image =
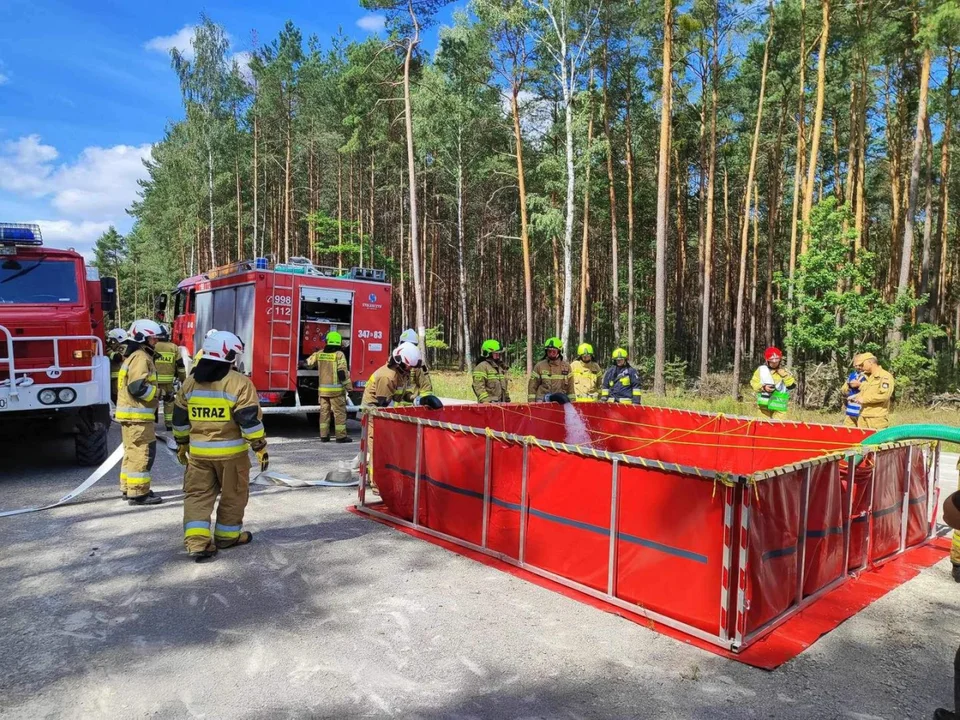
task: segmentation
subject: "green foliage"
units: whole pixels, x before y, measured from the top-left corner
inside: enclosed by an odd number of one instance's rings
[[[443,325],[441,324],[435,327],[425,329],[425,336],[424,341],[427,348],[438,350],[448,350],[449,346],[445,341],[443,335]]]
[[[908,329],[905,339],[894,348],[894,355],[890,368],[896,380],[896,395],[899,400],[917,403],[927,403],[937,388],[938,375],[937,358],[928,356],[927,341],[943,337],[947,334],[942,328],[931,324],[923,323]]]
[[[833,356],[837,357],[838,366],[845,366],[852,352],[874,351],[879,353],[883,346],[885,334],[898,316],[921,302],[905,296],[892,303],[884,302],[880,288],[875,283],[874,254],[861,249],[855,261],[851,260],[855,232],[852,228],[852,219],[848,208],[839,206],[835,198],[829,197],[815,207],[811,215],[808,253],[800,256],[793,286],[793,308],[785,301],[780,304],[780,311],[786,323],[786,343],[797,351],[801,357],[810,360]],[[781,273],[777,279],[785,297],[791,284]]]

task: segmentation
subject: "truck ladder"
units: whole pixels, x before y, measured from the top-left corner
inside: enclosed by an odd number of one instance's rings
[[[294,302],[293,293],[295,283],[293,274],[283,273],[273,271],[272,276],[270,305],[271,311],[269,322],[270,326],[270,333],[268,375],[268,381],[269,389],[288,389],[290,373],[289,369],[291,358],[295,349],[293,345],[293,331],[294,309],[298,304]],[[291,299],[291,315],[287,317],[279,316],[276,312],[278,308],[273,302],[278,290],[289,291]],[[286,359],[281,369],[277,369],[277,362],[282,358]],[[289,280],[289,284],[284,284],[281,280]]]

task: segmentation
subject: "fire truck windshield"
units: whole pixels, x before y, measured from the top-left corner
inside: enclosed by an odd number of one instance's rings
[[[47,256],[42,256],[36,260],[18,260],[12,258],[0,263],[0,304],[72,304],[78,301],[77,271],[75,262],[67,260],[52,260],[47,262]]]

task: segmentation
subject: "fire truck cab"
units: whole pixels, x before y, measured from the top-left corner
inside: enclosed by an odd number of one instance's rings
[[[0,223],[0,424],[6,437],[29,437],[29,425],[36,422],[42,434],[62,432],[75,434],[76,461],[82,465],[98,465],[107,458],[107,434],[110,422],[110,367],[104,352],[104,315],[116,310],[116,284],[113,278],[100,279],[96,268],[86,267],[83,256],[72,250],[44,248],[40,229],[37,225]]]
[[[183,280],[169,298],[165,293],[156,298],[155,310],[158,318],[166,317],[172,300],[173,342],[183,348],[188,367],[210,329],[233,331],[244,343],[245,350],[238,369],[252,379],[265,413],[318,412],[318,370],[303,367],[308,356],[324,348],[328,331],[340,332],[353,386],[350,406],[358,403],[364,387],[372,372],[387,362],[390,349],[389,333],[392,291],[383,271],[357,267],[345,270],[315,266],[309,260],[295,257],[284,264],[272,264],[263,258],[235,263]]]

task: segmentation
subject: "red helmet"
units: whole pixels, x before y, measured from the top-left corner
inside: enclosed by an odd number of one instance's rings
[[[770,347],[765,350],[764,357],[766,361],[781,360],[783,356],[782,351],[775,347]]]

